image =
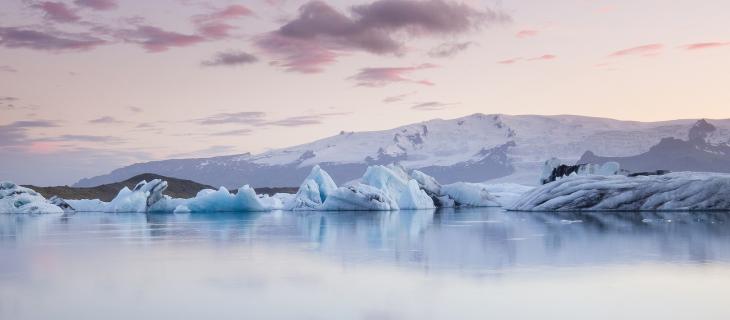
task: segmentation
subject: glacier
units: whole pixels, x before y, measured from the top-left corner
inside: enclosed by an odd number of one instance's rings
[[[573,175],[534,188],[515,201],[508,209],[518,211],[591,211],[614,210],[618,211],[703,210],[730,210],[730,174],[687,172],[676,172],[662,175],[636,176],[612,175]]]
[[[20,186],[8,181],[2,181],[0,184],[0,213],[34,214],[43,213],[62,213],[65,211],[59,207],[48,202],[42,195],[31,189]]]

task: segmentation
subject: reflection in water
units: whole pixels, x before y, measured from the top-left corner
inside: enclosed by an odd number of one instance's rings
[[[697,300],[681,307],[693,318],[726,318],[728,310],[714,308],[715,300],[730,283],[730,242],[729,213],[719,212],[535,213],[511,212],[490,208],[429,211],[371,212],[288,212],[205,214],[128,214],[84,213],[61,215],[0,215],[0,319],[55,318],[59,314],[73,319],[183,317],[207,317],[214,305],[217,318],[241,318],[243,307],[251,318],[365,318],[467,318],[537,316],[608,318],[633,317],[605,304],[629,303],[641,299],[645,317],[687,318],[680,313],[663,313],[655,311],[672,299],[692,297]],[[110,315],[98,313],[119,306],[139,305]],[[599,315],[589,313],[598,308],[607,309]],[[555,292],[569,292],[557,300]],[[521,303],[530,303],[532,308],[522,309]],[[663,295],[685,291],[686,295]],[[484,307],[492,301],[500,306]]]

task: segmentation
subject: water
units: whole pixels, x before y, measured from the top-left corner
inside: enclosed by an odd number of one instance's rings
[[[0,214],[0,319],[435,319],[615,319],[640,318],[687,319],[730,319],[726,298],[730,290],[730,213],[612,213],[570,214],[505,212],[499,209],[340,213],[296,212],[166,215],[88,213],[37,216]]]

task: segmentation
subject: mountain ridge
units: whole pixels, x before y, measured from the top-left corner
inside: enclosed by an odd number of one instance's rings
[[[236,187],[247,183],[255,187],[293,186],[306,176],[313,165],[318,164],[328,171],[339,184],[359,177],[368,165],[398,162],[407,167],[421,170],[446,183],[458,180],[473,181],[496,180],[533,184],[541,162],[550,157],[556,157],[569,161],[576,161],[588,150],[594,150],[608,156],[623,157],[642,153],[665,138],[686,138],[695,120],[670,120],[654,122],[625,121],[605,118],[568,115],[561,116],[484,114],[479,113],[449,120],[433,119],[385,130],[360,132],[344,132],[307,143],[256,154],[248,153],[207,158],[160,160],[135,164],[114,170],[109,174],[80,180],[75,186],[91,186],[111,181],[118,181],[138,173],[151,172],[173,177],[189,179],[212,185]],[[717,127],[717,138],[730,142],[730,119],[711,120]]]

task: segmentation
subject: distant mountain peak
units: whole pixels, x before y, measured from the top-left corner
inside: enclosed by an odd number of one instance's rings
[[[717,130],[715,126],[711,124],[704,119],[700,119],[694,124],[689,131],[689,141],[695,143],[706,143],[709,136]]]

